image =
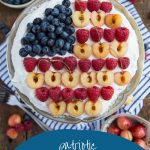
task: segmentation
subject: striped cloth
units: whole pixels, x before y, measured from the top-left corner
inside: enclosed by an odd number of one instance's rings
[[[120,109],[117,113],[125,112],[126,113],[130,113],[135,115],[139,113],[140,110],[143,106],[143,100],[150,92],[150,33],[145,26],[142,21],[139,15],[134,7],[129,1],[125,0],[120,0],[121,4],[126,7],[127,10],[129,11],[136,21],[138,25],[142,35],[145,46],[146,59],[144,64],[144,68],[143,75],[139,84],[135,92],[134,93],[134,100],[129,106],[125,106]],[[36,116],[36,117],[39,122],[41,121],[42,122],[50,129],[58,130],[59,129],[67,129],[86,130],[95,130],[99,129],[101,125],[107,118],[103,120],[87,124],[85,123],[80,123],[75,125],[71,124],[69,124],[53,121],[45,117],[30,109],[27,110],[30,111]],[[1,44],[0,49],[0,77],[4,82],[9,87],[14,91],[15,91],[15,89],[12,84],[9,78],[7,69],[6,64],[6,46],[7,48],[6,42],[5,42]],[[21,100],[20,103],[22,103]]]

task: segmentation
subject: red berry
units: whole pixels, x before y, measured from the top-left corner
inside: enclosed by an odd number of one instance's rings
[[[102,2],[100,8],[102,10],[107,13],[109,13],[112,9],[112,3],[110,2]]]
[[[75,3],[75,7],[76,11],[85,11],[87,7],[87,2],[86,1],[76,0]]]
[[[62,95],[63,100],[67,103],[71,102],[73,100],[74,96],[74,91],[72,89],[68,88],[64,88],[61,93]]]
[[[134,5],[137,1],[138,0],[130,0]]]
[[[39,88],[35,90],[36,94],[35,94],[38,99],[43,102],[45,102],[48,98],[49,94],[49,90],[45,87],[40,87],[42,88]]]
[[[91,101],[96,102],[97,101],[100,95],[100,89],[98,87],[94,86],[95,87],[89,88],[87,90],[88,97]]]
[[[25,59],[24,57],[23,63],[25,68],[27,72],[32,72],[35,68],[37,64],[37,59],[35,58],[26,57]]]
[[[84,44],[86,41],[87,43],[87,41],[89,37],[89,31],[86,29],[78,29],[76,32],[76,37],[78,42],[82,44]]]
[[[117,28],[115,33],[116,39],[120,42],[122,42],[127,41],[127,40],[129,36],[129,30],[127,28],[123,27],[118,27],[120,28]]]
[[[91,61],[87,59],[83,59],[85,60],[79,60],[78,64],[81,71],[84,72],[88,72],[91,66]]]
[[[125,69],[128,68],[129,64],[130,66],[130,59],[127,57],[122,57],[118,59],[118,64],[121,69]]]
[[[64,58],[64,62],[66,66],[66,68],[70,70],[70,71],[74,71],[76,69],[77,65],[77,61],[75,57],[71,56]]]
[[[107,58],[106,61],[106,65],[107,69],[112,70],[113,70],[117,67],[118,61],[117,59],[111,58]]]
[[[115,29],[104,29],[104,39],[109,42],[112,42],[115,38]]]
[[[87,98],[87,90],[84,88],[77,88],[76,90],[75,88],[74,95],[76,99],[80,99],[83,100]]]
[[[61,88],[59,87],[52,87],[54,88],[50,88],[49,91],[49,95],[52,100],[56,102],[60,101],[61,97]]]
[[[105,64],[105,60],[103,59],[93,59],[92,62],[92,66],[95,71],[99,71],[103,68]]]
[[[25,131],[28,131],[32,129],[33,125],[32,121],[30,120],[28,121],[26,121],[23,123]]]
[[[54,69],[59,70],[63,69],[64,66],[63,59],[62,57],[53,57],[52,60],[52,62],[51,62],[54,68]]]
[[[92,40],[95,42],[99,42],[103,36],[103,29],[99,27],[92,27],[90,31],[90,35]]]
[[[104,100],[110,100],[112,97],[114,93],[114,89],[110,86],[106,86],[108,87],[102,87],[101,91],[101,95]]]
[[[23,131],[24,131],[24,125],[22,124],[18,124],[15,126],[15,130],[19,133]]]
[[[101,4],[100,4],[99,0],[88,0],[87,5],[87,7],[90,12],[94,11],[98,11],[99,9]]]
[[[49,59],[44,58],[40,58],[38,61],[38,65],[39,69],[41,72],[45,72],[49,70],[50,66],[50,62]]]

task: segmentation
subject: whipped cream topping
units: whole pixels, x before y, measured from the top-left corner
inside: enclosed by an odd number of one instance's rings
[[[28,23],[33,21],[35,18],[39,17],[43,18],[44,16],[44,12],[46,8],[52,8],[57,4],[61,4],[61,0],[54,1],[52,0],[48,0],[42,4],[38,7],[33,7],[23,19],[20,24],[16,33],[13,44],[11,52],[12,57],[12,61],[15,71],[14,76],[12,80],[12,83],[18,88],[20,92],[27,96],[30,100],[31,103],[39,109],[45,111],[45,112],[49,112],[48,107],[48,101],[46,102],[41,102],[36,98],[35,93],[35,89],[32,89],[28,87],[26,81],[26,77],[28,73],[25,69],[23,63],[23,58],[19,56],[19,51],[22,46],[21,42],[21,38],[26,35],[26,27]],[[128,46],[128,48],[127,52],[125,56],[130,58],[130,66],[125,70],[130,72],[132,78],[135,74],[137,69],[137,62],[139,55],[139,49],[138,40],[136,34],[134,30],[127,19],[123,14],[123,13],[119,11],[115,8],[114,7],[110,13],[112,14],[116,14],[116,13],[121,15],[123,20],[122,26],[128,28],[130,32],[129,38],[127,42]],[[114,103],[117,98],[119,94],[125,90],[126,86],[119,86],[114,83],[113,82],[112,87],[113,87],[115,92],[111,100],[107,101],[101,99],[103,107],[103,109],[101,113],[102,114],[108,111],[109,107]],[[84,28],[90,29],[94,25],[90,24]],[[112,72],[117,72],[122,70],[118,67]],[[93,42],[89,39],[87,43],[91,45],[92,45]],[[84,114],[83,115],[79,117],[81,118],[88,117],[86,116],[88,115]],[[63,57],[72,56],[72,54],[68,54],[68,53]],[[55,71],[51,66],[50,71]],[[104,24],[101,28],[107,28]],[[105,66],[101,71],[106,70]],[[101,41],[102,43],[106,40],[102,39]],[[93,59],[94,57],[92,56],[88,59]],[[73,5],[72,3],[72,8],[74,12],[74,9]],[[109,55],[106,57],[114,57],[110,55]],[[81,87],[81,85],[79,85],[75,88]],[[59,72],[63,72],[66,70],[62,70]],[[39,59],[39,56],[34,57]],[[102,87],[97,84],[96,86]],[[44,56],[45,59],[48,56]],[[81,71],[78,69],[77,67],[77,71]],[[67,112],[66,115],[68,115]],[[100,0],[103,1],[105,0]]]

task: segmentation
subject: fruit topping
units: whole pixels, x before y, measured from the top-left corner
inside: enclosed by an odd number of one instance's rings
[[[49,91],[49,95],[52,100],[56,102],[59,102],[61,99],[61,88],[59,87],[52,87],[54,88],[50,88]]]
[[[101,59],[93,59],[92,62],[92,66],[95,71],[99,71],[103,68],[105,64],[105,60],[100,58]]]
[[[107,69],[112,70],[113,70],[117,67],[118,63],[118,60],[113,58],[107,58],[106,61],[106,65]]]
[[[130,64],[130,59],[127,57],[122,57],[118,59],[118,64],[121,69],[127,69]]]
[[[109,86],[105,87],[102,87],[101,90],[101,95],[104,100],[110,100],[112,97],[114,93],[114,91],[113,87]]]
[[[78,64],[81,71],[84,72],[88,72],[91,66],[91,61],[87,59],[82,59],[84,60],[79,60]]]
[[[87,5],[87,7],[90,12],[94,11],[98,11],[100,7],[100,3],[99,0],[88,0]]]
[[[100,8],[101,10],[107,13],[109,13],[112,9],[112,3],[110,2],[102,2]]]
[[[93,27],[92,29],[91,27],[90,33],[91,39],[95,42],[99,42],[103,36],[103,29],[99,27]]]
[[[74,94],[75,98],[81,100],[79,99],[83,100],[87,98],[87,90],[84,88],[78,88],[74,90]]]
[[[112,42],[115,38],[115,30],[113,29],[104,29],[104,39],[109,42]]]
[[[87,43],[87,41],[89,37],[89,31],[86,29],[78,29],[76,32],[76,37],[78,42],[82,44],[84,44],[86,41]]]
[[[44,58],[40,58],[38,61],[38,67],[41,72],[45,72],[49,70],[51,64],[50,63],[49,59]]]

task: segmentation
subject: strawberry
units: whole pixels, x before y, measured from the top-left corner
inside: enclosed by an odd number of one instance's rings
[[[88,72],[91,66],[91,61],[87,59],[83,59],[85,60],[79,60],[78,64],[81,71],[84,72]]]
[[[71,71],[74,71],[76,69],[77,65],[77,61],[75,57],[74,56],[71,56],[64,58],[64,64],[65,64],[67,69]]]
[[[55,70],[59,70],[63,69],[64,66],[63,59],[62,57],[53,57],[51,62]]]
[[[90,12],[94,11],[98,11],[99,9],[101,4],[100,4],[99,0],[88,0],[87,5],[87,7]]]
[[[50,88],[49,91],[49,95],[52,100],[56,102],[60,101],[61,97],[61,88],[59,87],[52,87],[54,88]]]
[[[87,7],[87,2],[86,1],[76,0],[75,3],[75,7],[76,11],[85,11]]]
[[[113,87],[109,86],[105,87],[102,87],[101,91],[101,95],[104,100],[110,100],[112,97],[114,93],[114,91]]]
[[[100,8],[101,10],[107,13],[109,13],[112,9],[112,3],[110,2],[102,2]]]
[[[103,59],[93,59],[92,62],[92,66],[95,71],[99,71],[103,68],[105,64],[105,60]]]
[[[24,57],[23,63],[26,71],[28,72],[32,72],[35,68],[37,64],[37,59],[36,58],[26,57],[25,59]]]
[[[63,100],[67,103],[71,102],[73,99],[74,95],[74,91],[72,89],[68,88],[64,88],[61,93],[62,95]]]
[[[115,38],[115,29],[104,29],[104,39],[109,42],[112,42]]]
[[[99,42],[103,36],[103,29],[99,27],[92,27],[90,31],[90,35],[92,40],[95,42]]]
[[[76,90],[75,88],[74,95],[76,99],[80,99],[83,100],[87,98],[87,90],[84,88],[77,88]]]
[[[89,31],[86,29],[78,29],[76,33],[76,37],[78,42],[82,44],[83,44],[88,40],[89,36]]]
[[[112,70],[113,70],[117,67],[118,61],[117,59],[111,58],[107,58],[106,61],[106,65],[107,69]]]
[[[49,70],[50,66],[50,62],[49,59],[44,58],[40,58],[38,61],[38,65],[39,69],[41,72],[45,72]]]
[[[127,69],[130,63],[130,59],[127,57],[122,57],[118,59],[118,64],[121,69]]]

